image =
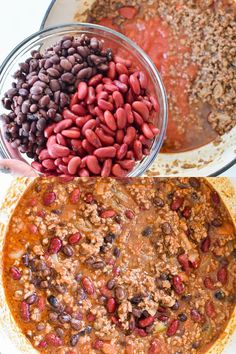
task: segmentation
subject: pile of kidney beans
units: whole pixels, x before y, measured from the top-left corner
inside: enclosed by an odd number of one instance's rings
[[[6,125],[6,137],[13,147],[33,158],[32,167],[44,174],[53,175],[92,176],[96,175],[121,177],[127,175],[144,156],[149,155],[155,136],[159,135],[159,130],[154,126],[153,121],[159,110],[159,105],[157,99],[148,93],[148,79],[144,72],[132,69],[132,63],[112,53],[111,49],[103,49],[103,43],[96,38],[89,38],[84,35],[78,38],[66,36],[55,46],[46,50],[44,55],[37,52],[32,52],[32,58],[20,65],[20,69],[15,75],[17,81],[5,95],[3,102],[4,106],[12,111],[7,115],[2,115]]]

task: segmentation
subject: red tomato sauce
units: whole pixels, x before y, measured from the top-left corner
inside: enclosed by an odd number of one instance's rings
[[[105,18],[100,21],[100,24],[121,32],[135,42],[150,56],[160,73],[168,95],[169,111],[169,117],[167,135],[162,151],[170,153],[190,150],[206,144],[213,140],[217,136],[208,123],[207,119],[210,109],[200,102],[198,106],[193,106],[189,101],[189,95],[188,90],[192,81],[197,77],[198,66],[185,57],[191,53],[191,48],[187,47],[185,43],[186,36],[180,34],[176,36],[169,25],[164,21],[160,17],[156,16],[147,20],[139,17],[133,9],[131,14],[127,7],[119,10],[120,15],[126,20],[119,26],[111,19]]]

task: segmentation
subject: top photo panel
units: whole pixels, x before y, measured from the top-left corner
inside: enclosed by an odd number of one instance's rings
[[[236,176],[236,0],[122,0],[118,1],[104,0],[34,0],[33,4],[28,0],[10,0],[5,4],[0,16],[1,43],[0,68],[0,171],[23,176],[66,176],[91,177],[96,176],[109,177],[170,176]],[[9,27],[9,17],[13,18]]]

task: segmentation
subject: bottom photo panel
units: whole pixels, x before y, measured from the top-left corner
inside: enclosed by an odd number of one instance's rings
[[[0,254],[1,258],[0,275],[0,354],[44,353],[51,354],[103,353],[108,354],[176,354],[215,353],[234,354],[236,345],[236,198],[236,179],[222,178],[89,178],[58,177],[14,178],[1,174],[0,211]]]

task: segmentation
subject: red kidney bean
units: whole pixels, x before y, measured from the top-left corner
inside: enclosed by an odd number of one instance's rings
[[[123,168],[122,169],[129,171],[130,171],[134,168],[135,164],[135,161],[131,159],[128,160],[118,161],[119,165]]]
[[[214,304],[213,302],[209,300],[209,301],[206,302],[205,307],[205,311],[206,315],[210,318],[214,318],[216,317],[216,313]]]
[[[102,99],[100,99],[99,98],[98,103],[99,108],[100,108],[104,111],[109,110],[107,111],[112,111],[114,107],[113,108],[113,104],[109,102]]]
[[[114,85],[118,88],[120,92],[125,93],[128,91],[128,87],[127,85],[123,83],[118,80],[114,80]]]
[[[129,73],[127,67],[122,63],[118,62],[117,64],[116,62],[116,71],[118,74],[119,75],[124,74],[128,75]]]
[[[217,274],[217,278],[219,282],[221,282],[222,285],[225,285],[227,283],[228,277],[228,271],[226,266],[223,266],[218,270]]]
[[[51,136],[50,136],[47,142],[47,148],[51,146],[52,145],[56,144],[56,137],[57,136],[53,135]]]
[[[98,74],[94,76],[89,80],[88,85],[91,86],[97,86],[102,80],[103,76],[102,74]]]
[[[142,102],[146,105],[150,112],[152,110],[153,106],[151,102],[146,99],[142,99]]]
[[[13,280],[20,280],[21,278],[21,273],[17,267],[13,266],[10,268],[10,273]]]
[[[68,175],[69,174],[67,166],[63,165],[65,164],[61,164],[58,166],[59,172],[59,173],[62,172],[64,174]]]
[[[84,107],[80,104],[75,104],[74,107],[73,105],[71,109],[72,113],[73,113],[78,116],[81,116],[86,115],[86,111]]]
[[[75,204],[79,201],[81,193],[80,194],[80,190],[81,189],[77,188],[75,189],[74,189],[70,196],[70,200],[72,204]]]
[[[77,121],[75,120],[79,117],[75,114],[73,113],[68,109],[65,109],[63,112],[63,118],[66,119],[71,119],[73,121]]]
[[[88,90],[87,100],[86,101],[87,105],[89,105],[93,104],[96,100],[95,89],[93,87],[89,87]]]
[[[78,117],[76,120],[76,125],[80,128],[82,128],[88,121],[93,120],[91,115],[89,115],[82,117]]]
[[[109,64],[109,67],[107,75],[111,80],[114,80],[116,76],[116,66],[114,62],[112,60]]]
[[[96,148],[98,148],[102,146],[102,145],[98,137],[93,131],[94,130],[88,129],[85,131],[85,135],[89,143],[95,147]]]
[[[116,156],[116,150],[114,146],[108,146],[110,147],[105,147],[99,148],[94,151],[94,155],[98,158],[100,159],[113,158]]]
[[[81,131],[83,136],[84,134],[85,136],[86,131],[88,130],[92,130],[96,128],[97,124],[96,120],[92,119],[91,119],[87,121],[84,125]]]
[[[139,321],[139,326],[143,328],[145,328],[153,324],[155,320],[155,317],[154,316],[150,316],[144,319],[140,320]]]
[[[116,214],[117,213],[113,210],[111,209],[107,209],[109,210],[102,211],[100,215],[100,217],[105,219],[109,218],[113,218]]]
[[[175,292],[179,295],[183,293],[184,291],[184,286],[181,279],[178,275],[175,275],[173,278],[173,285]]]
[[[104,342],[102,340],[98,339],[96,339],[95,342],[94,341],[92,348],[93,346],[93,349],[97,350],[101,350],[103,348]]]
[[[128,85],[129,79],[128,75],[124,74],[121,74],[119,77],[119,82],[124,83],[122,84]]]
[[[43,167],[39,162],[33,161],[31,164],[32,168],[41,173],[43,173],[45,171]]]
[[[96,156],[93,156],[89,155],[88,157],[87,155],[86,163],[89,170],[91,172],[96,175],[99,175],[101,171],[101,168],[99,164],[98,160]]]
[[[86,153],[82,146],[82,142],[78,140],[73,139],[72,138],[70,142],[72,150],[76,152],[77,152],[77,153],[80,157],[84,157]]]
[[[199,323],[204,323],[204,321],[205,321],[203,316],[198,310],[194,309],[193,308],[190,312],[191,318],[194,322]]]
[[[132,111],[131,106],[129,103],[126,103],[124,106],[124,108],[126,113],[128,124],[133,124],[134,120],[134,116]]]
[[[116,133],[116,141],[118,144],[122,144],[122,143],[124,139],[124,137],[125,135],[123,130],[117,130]]]
[[[107,305],[106,305],[108,313],[114,313],[116,310],[116,302],[114,298],[109,298],[107,302]]]
[[[78,86],[78,98],[79,100],[83,100],[87,97],[88,93],[88,87],[86,82],[80,82]]]
[[[149,149],[152,145],[153,140],[152,142],[152,140],[148,139],[145,137],[143,136],[145,135],[140,135],[139,138],[140,142],[141,140],[142,145],[144,145],[148,147]]]
[[[54,162],[54,160],[50,159],[46,159],[42,161],[42,166],[48,170],[51,171],[56,170],[56,166]]]
[[[159,104],[156,98],[152,96],[149,97],[151,98],[149,98],[153,106],[153,107],[156,112],[159,112]]]
[[[68,164],[68,171],[71,175],[75,175],[81,163],[81,158],[77,156],[75,157],[73,157]]]
[[[129,209],[128,208],[125,212],[125,216],[129,219],[131,220],[134,219],[135,215],[133,211]]]
[[[142,160],[143,156],[142,148],[142,144],[139,140],[135,140],[133,145],[134,155],[135,156],[137,160]]]
[[[135,128],[131,126],[132,127],[128,127],[127,129],[126,136],[124,138],[124,143],[128,144],[129,145],[135,140],[136,136],[136,130]]]
[[[140,114],[145,121],[147,121],[149,117],[149,111],[147,107],[144,103],[139,101],[136,101],[132,103],[132,107],[136,112]]]
[[[89,177],[90,176],[89,171],[85,168],[81,169],[80,169],[79,173],[79,177]]]
[[[133,74],[129,77],[129,82],[131,87],[133,91],[136,95],[140,95],[141,90],[139,81],[137,77]]]
[[[188,274],[190,273],[190,267],[189,260],[187,254],[182,254],[177,257],[178,261],[182,267],[184,271]]]
[[[100,140],[103,145],[107,145],[110,146],[114,144],[114,138],[105,134],[101,128],[96,128],[95,132],[99,138]]]
[[[55,202],[56,198],[56,194],[53,192],[46,192],[43,196],[43,204],[46,206],[48,206]]]
[[[48,148],[48,151],[49,153],[52,158],[65,157],[69,155],[70,153],[70,151],[68,147],[62,146],[58,144],[55,143],[54,145],[50,145]]]
[[[202,252],[206,253],[207,252],[210,250],[211,242],[210,236],[207,236],[206,238],[202,240],[200,248],[201,248]]]
[[[62,158],[56,158],[58,159],[54,160],[54,163],[58,168],[60,164],[62,164],[63,160],[62,162]]]
[[[96,99],[98,100],[103,99],[104,100],[108,100],[109,96],[108,92],[104,91],[101,92],[96,95]]]
[[[40,153],[39,156],[39,160],[42,160],[40,161],[50,158],[50,156],[47,149],[43,149]]]
[[[188,206],[186,206],[183,211],[182,214],[184,218],[185,216],[185,219],[189,219],[191,216],[191,208]]]
[[[125,177],[127,175],[127,171],[121,168],[122,167],[118,164],[114,164],[114,166],[112,168],[112,174],[116,177]]]
[[[27,301],[22,301],[20,307],[20,313],[21,317],[24,322],[29,322],[30,320],[30,305],[25,302]]]
[[[135,328],[134,332],[136,332],[134,333],[141,337],[147,337],[148,335],[148,333],[143,329],[139,328]]]
[[[60,133],[67,138],[74,139],[78,139],[80,136],[81,135],[79,130],[73,129],[66,129],[68,130],[64,130]]]
[[[94,104],[90,104],[92,105],[88,105],[88,110],[90,114],[95,116],[96,115],[95,106]]]
[[[104,124],[100,124],[100,126],[104,132],[105,133],[109,135],[110,136],[115,137],[115,132],[113,131],[105,125]]]
[[[62,246],[62,242],[60,238],[58,237],[53,237],[50,241],[48,250],[49,254],[55,254],[59,252],[61,250]]]
[[[132,62],[131,61],[127,59],[123,59],[123,58],[117,55],[115,55],[114,58],[115,63],[120,63],[124,65],[128,68],[130,68],[132,66]]]
[[[106,84],[112,84],[112,80],[110,78],[104,77],[102,80],[103,83]]]
[[[84,139],[82,142],[82,146],[85,151],[90,154],[94,154],[93,153],[95,149],[95,147],[91,144],[89,143],[87,139]]]
[[[45,128],[44,133],[45,138],[49,138],[53,133],[55,126],[56,128],[56,123],[52,123],[54,124],[51,124],[47,127]]]
[[[95,89],[96,94],[100,93],[100,92],[104,91],[104,85],[103,84],[99,84]]]
[[[48,344],[47,343],[45,340],[41,340],[38,345],[39,348],[46,348]]]
[[[127,153],[128,149],[128,145],[126,144],[122,144],[118,150],[116,154],[118,160],[123,160],[125,157]]]
[[[73,123],[74,122],[70,119],[65,119],[56,124],[56,126],[54,128],[54,133],[56,133],[56,134],[61,132],[61,131],[71,127]]]
[[[63,340],[59,337],[57,336],[53,333],[48,333],[47,335],[46,333],[45,339],[48,344],[54,347],[59,347],[63,345]]]
[[[72,107],[73,106],[78,103],[78,96],[77,91],[72,97],[70,101],[70,110]]]
[[[116,92],[113,92],[112,96],[115,103],[116,108],[122,107],[124,104],[124,99],[122,95],[119,91],[114,91]]]
[[[93,295],[95,291],[94,286],[90,278],[86,277],[82,277],[81,282],[84,289],[86,291],[88,295]]]
[[[172,202],[170,206],[170,208],[172,211],[176,211],[180,209],[179,208],[183,205],[184,201],[184,198],[177,196]]]
[[[136,113],[138,112],[133,111],[134,119],[134,121],[137,125],[142,126],[144,123],[144,121],[140,114]]]
[[[152,131],[147,123],[144,123],[141,128],[144,135],[147,139],[153,139],[154,137],[154,135]]]
[[[149,349],[148,354],[160,354],[162,350],[161,351],[161,346],[159,342],[157,342],[159,341],[155,339],[151,344]]]
[[[70,235],[68,239],[68,243],[71,245],[75,245],[76,244],[80,241],[81,237],[82,237],[80,232],[77,232],[77,233]]]
[[[72,157],[70,156],[66,157],[63,157],[62,159],[62,163],[68,164]]]
[[[175,319],[171,321],[167,329],[167,332],[166,333],[168,337],[174,336],[176,333],[179,327],[179,321]]]
[[[115,131],[117,130],[117,126],[116,121],[112,113],[108,110],[107,109],[104,113],[104,118],[105,122],[109,129],[113,130],[111,131]]]
[[[67,143],[64,137],[59,133],[56,135],[56,140],[59,145],[67,146]]]
[[[110,159],[106,159],[104,162],[101,173],[101,177],[109,177],[111,173],[112,164],[112,160]]]
[[[212,203],[217,206],[218,205],[220,204],[220,199],[219,195],[216,191],[212,191],[211,194]]]
[[[117,119],[117,123],[118,129],[124,129],[126,127],[127,123],[126,111],[122,108],[118,108],[115,114]]]
[[[140,85],[142,89],[146,90],[148,87],[148,79],[146,75],[143,71],[140,71],[138,76]]]
[[[212,290],[216,289],[215,288],[213,280],[209,277],[206,277],[204,280],[204,285],[207,289]]]
[[[111,83],[112,84],[106,84],[104,85],[104,89],[110,93],[112,93],[116,91],[118,91],[118,87]]]

